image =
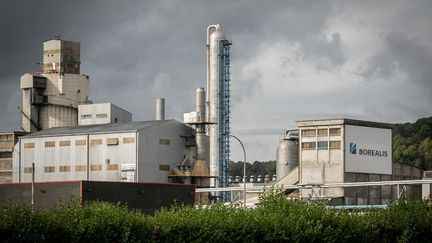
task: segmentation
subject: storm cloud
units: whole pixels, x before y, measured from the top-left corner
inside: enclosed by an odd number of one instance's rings
[[[0,100],[3,110],[0,120],[0,130],[19,130],[20,118],[17,107],[21,105],[19,78],[23,73],[39,71],[42,51],[42,41],[60,34],[63,39],[81,42],[81,72],[91,77],[92,93],[90,99],[96,102],[111,102],[132,112],[134,120],[154,119],[155,98],[163,96],[167,99],[167,117],[182,120],[182,114],[194,108],[194,92],[197,87],[205,87],[205,33],[207,25],[221,23],[223,31],[232,42],[232,131],[243,140],[251,160],[266,160],[275,159],[276,146],[285,129],[295,127],[295,120],[340,117],[346,117],[387,122],[405,122],[431,115],[430,103],[432,99],[432,21],[430,1],[302,1],[298,0],[282,1],[197,1],[192,0],[176,1],[85,1],[47,0],[37,1],[24,0],[20,1],[1,1],[0,6],[1,53],[3,58],[0,67]],[[241,160],[238,146],[233,144],[233,160]]]

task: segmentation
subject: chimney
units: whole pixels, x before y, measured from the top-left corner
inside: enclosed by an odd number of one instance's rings
[[[165,120],[165,98],[157,98],[156,103],[156,120]]]

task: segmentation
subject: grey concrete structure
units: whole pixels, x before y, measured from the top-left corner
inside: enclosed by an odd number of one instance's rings
[[[320,120],[298,121],[299,137],[299,184],[313,184],[318,185],[328,183],[383,181],[421,179],[421,169],[392,162],[392,143],[391,130],[393,125],[389,124],[348,119],[329,119],[327,120]],[[322,189],[318,192],[321,196],[332,199],[332,204],[360,205],[373,204],[386,204],[398,198],[398,193],[409,198],[421,198],[421,185],[411,185],[399,189],[394,186],[376,186],[349,188],[330,188]],[[314,191],[310,189],[304,189],[300,192],[302,197],[309,197]]]
[[[145,182],[168,182],[168,173],[191,154],[187,145],[194,133],[193,129],[175,120],[165,120],[163,121],[151,121],[95,125],[52,128],[21,137],[19,143],[15,148],[18,152],[14,154],[13,182],[31,182],[32,170],[32,163],[35,163],[35,181],[72,180],[136,181]]]
[[[78,106],[78,125],[92,125],[101,124],[122,123],[132,122],[132,114],[129,112],[111,103],[100,103],[96,104],[86,104]]]
[[[12,180],[12,158],[14,151],[14,147],[18,142],[18,138],[28,133],[17,131],[13,131],[15,132],[1,132],[0,135],[0,182],[11,182]]]
[[[77,42],[66,41],[55,38],[44,42],[42,72],[34,73],[27,73],[21,76],[20,85],[22,92],[22,105],[21,109],[22,117],[22,129],[27,132],[34,132],[53,127],[70,126],[77,125],[78,119],[78,112],[77,108],[79,104],[89,103],[90,89],[90,80],[88,76],[80,74],[80,44]]]

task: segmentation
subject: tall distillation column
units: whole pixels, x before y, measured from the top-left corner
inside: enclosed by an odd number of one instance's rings
[[[221,26],[218,24],[207,27],[207,86],[206,107],[207,121],[214,124],[209,127],[208,136],[209,134],[209,154],[210,176],[217,177],[216,181],[212,180],[211,184],[217,187],[223,187],[228,186],[230,148],[229,144],[230,124],[230,49],[231,43],[227,40],[221,30]]]

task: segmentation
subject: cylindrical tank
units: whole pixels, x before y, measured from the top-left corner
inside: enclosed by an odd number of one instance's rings
[[[156,103],[156,120],[165,120],[165,98],[157,98]]]
[[[196,133],[196,144],[197,154],[196,158],[199,160],[203,160],[207,161],[209,159],[207,158],[208,136],[204,134],[206,133]]]
[[[276,173],[277,180],[279,180],[285,176],[293,169],[298,165],[298,138],[297,134],[290,133],[288,132],[285,137],[281,140],[277,149]]]

